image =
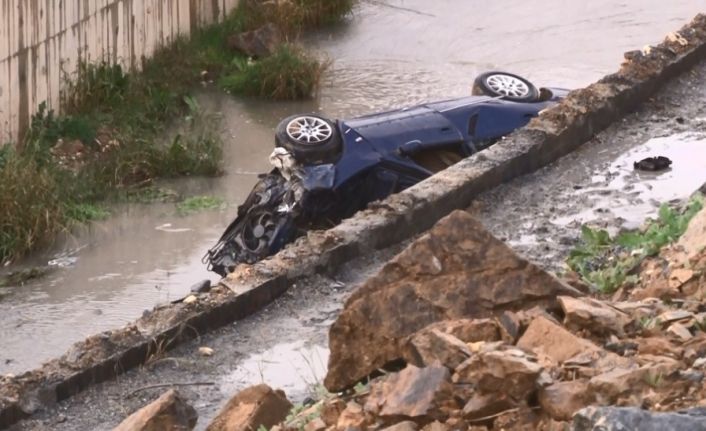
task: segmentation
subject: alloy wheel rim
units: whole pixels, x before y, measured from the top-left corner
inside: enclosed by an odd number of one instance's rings
[[[527,84],[518,78],[509,75],[501,74],[494,74],[487,77],[486,80],[487,85],[496,93],[504,96],[515,97],[520,97],[518,98],[526,97],[529,93],[529,88]]]
[[[286,130],[289,137],[294,140],[303,144],[312,145],[318,144],[327,140],[331,137],[333,132],[330,124],[320,118],[309,116],[303,116],[292,119],[287,125]]]

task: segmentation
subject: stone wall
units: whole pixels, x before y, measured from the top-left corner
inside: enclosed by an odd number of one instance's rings
[[[238,4],[238,0],[0,0],[0,144],[16,140],[27,126],[38,105],[45,100],[51,108],[58,109],[60,91],[64,80],[75,75],[78,64],[82,61],[119,63],[126,67],[137,66],[143,56],[148,57],[161,45],[168,43],[178,35],[188,34],[199,26],[219,21]]]

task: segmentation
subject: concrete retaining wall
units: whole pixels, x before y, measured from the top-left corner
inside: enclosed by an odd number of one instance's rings
[[[237,6],[238,0],[0,0],[0,144],[16,140],[27,126],[38,105],[45,100],[51,108],[58,109],[62,84],[67,77],[75,76],[79,61],[119,63],[125,67],[139,66],[141,57],[150,57],[156,48],[169,42],[181,34],[188,34],[197,27],[222,20],[227,12]]]
[[[475,196],[506,181],[533,171],[572,151],[602,129],[638,107],[674,76],[688,70],[698,62],[706,60],[706,15],[699,15],[679,32],[683,39],[672,37],[646,54],[633,53],[619,71],[586,88],[572,92],[565,100],[543,113],[526,127],[485,151],[468,158],[411,188],[365,210],[328,231],[312,232],[275,256],[252,266],[242,265],[210,293],[200,295],[194,300],[157,308],[125,328],[104,333],[75,344],[67,354],[46,364],[41,368],[16,377],[0,377],[0,428],[6,427],[48,404],[56,403],[96,383],[113,378],[126,370],[144,363],[156,350],[171,347],[184,340],[252,314],[284,292],[296,279],[316,272],[336,269],[347,261],[372,249],[384,248],[426,230],[442,217],[454,210],[466,208]]]

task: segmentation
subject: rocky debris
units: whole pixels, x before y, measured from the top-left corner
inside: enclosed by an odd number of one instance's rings
[[[568,327],[574,329],[585,329],[594,332],[623,334],[625,326],[631,321],[628,315],[624,312],[603,302],[589,298],[560,297],[559,302],[565,315],[564,324]]]
[[[618,293],[622,299],[637,300],[641,301],[650,298],[657,298],[667,300],[680,299],[683,308],[669,310],[670,315],[660,316],[660,322],[665,323],[662,318],[667,317],[672,321],[690,318],[686,313],[695,315],[704,311],[700,305],[706,294],[706,250],[704,246],[706,242],[706,208],[702,208],[691,220],[685,232],[677,242],[662,249],[659,255],[646,259],[642,264],[640,270],[640,278],[636,286],[631,289],[621,289]],[[689,336],[680,328],[676,328],[675,333],[684,338]]]
[[[438,329],[422,330],[410,339],[407,349],[403,356],[406,362],[412,364],[419,366],[428,366],[436,363],[440,363],[450,369],[454,369],[472,355],[471,351],[465,343],[452,335],[442,332]]]
[[[626,431],[630,430],[649,431],[706,431],[706,408],[699,408],[671,413],[656,413],[632,407],[588,407],[578,412],[574,418],[573,431]]]
[[[687,229],[677,242],[676,247],[683,250],[685,253],[685,261],[697,261],[701,252],[703,252],[704,246],[704,238],[706,238],[706,209],[701,209],[692,219],[689,223]],[[704,184],[704,188],[706,189],[706,184]]]
[[[287,417],[292,406],[282,391],[276,391],[264,384],[245,389],[234,396],[222,409],[217,416],[207,427],[207,431],[256,431],[262,426],[268,429],[281,422]]]
[[[422,369],[409,364],[404,370],[390,375],[374,384],[371,388],[371,393],[365,405],[365,411],[384,417],[404,417],[408,418],[429,417],[437,419],[445,415],[443,411],[453,409],[455,402],[452,395],[452,388],[449,382],[449,370],[437,364]]]
[[[336,424],[336,428],[341,430],[356,429],[363,429],[367,423],[367,419],[362,406],[352,400],[346,404],[344,409],[341,413]]]
[[[263,58],[272,54],[278,45],[284,41],[281,33],[277,26],[271,23],[267,23],[261,27],[254,30],[231,35],[227,40],[227,46],[232,50],[240,52],[249,57],[258,58]]]
[[[163,430],[186,431],[191,430],[195,427],[198,417],[195,410],[177,391],[172,389],[166,392],[156,400],[135,412],[118,425],[113,431],[159,431]]]
[[[553,419],[560,421],[567,421],[571,419],[575,412],[595,401],[593,393],[589,391],[589,385],[587,380],[583,379],[561,382],[557,382],[542,388],[539,392],[539,404],[546,413]]]
[[[516,256],[490,236],[466,214],[457,213],[441,221],[431,232],[411,245],[351,296],[339,320],[331,328],[332,367],[326,383],[346,391],[322,400],[275,427],[275,431],[319,431],[380,429],[396,431],[603,430],[649,430],[645,424],[659,423],[661,429],[700,429],[706,410],[706,307],[689,290],[675,289],[668,302],[656,297],[635,298],[626,290],[612,296],[582,295]],[[691,276],[680,276],[680,283],[692,283],[694,292],[706,287],[697,268]],[[645,265],[635,274],[639,281],[654,280],[655,265]],[[669,248],[656,258],[684,260],[685,251]],[[702,261],[703,249],[682,262]],[[706,234],[700,241],[706,245]]]
[[[471,384],[478,390],[485,393],[501,393],[509,395],[512,399],[519,400],[523,399],[536,388],[536,381],[543,368],[520,349],[509,349],[503,351],[499,350],[479,353],[457,367],[453,379],[453,383]]]
[[[518,347],[531,351],[542,357],[546,357],[557,364],[562,363],[582,353],[591,353],[600,351],[600,348],[591,342],[573,334],[558,324],[544,317],[540,316],[533,320],[523,335],[517,343]]]
[[[647,420],[660,424],[660,429],[700,429],[691,426],[706,421],[700,409],[681,414],[685,408],[706,407],[706,308],[685,290],[677,290],[668,302],[654,297],[626,300],[631,291],[620,292],[614,296],[579,296],[552,277],[540,273],[502,247],[466,215],[456,214],[440,222],[428,235],[420,238],[351,296],[342,315],[331,329],[332,356],[327,384],[332,388],[344,388],[366,376],[368,383],[322,401],[277,431],[304,429],[312,431],[354,429],[498,431],[503,430],[643,430]],[[642,266],[637,279],[652,278],[651,266]],[[697,291],[706,285],[699,275],[690,278]],[[320,422],[311,419],[311,411],[319,411]],[[672,249],[658,257],[674,256]]]
[[[441,221],[425,235],[413,243],[352,294],[330,331],[329,342],[331,353],[328,372],[324,384],[331,392],[346,389],[389,363],[402,358],[409,336],[435,322],[468,318],[486,318],[499,315],[503,312],[539,305],[555,309],[557,295],[576,296],[580,293],[539,268],[518,256],[506,245],[490,234],[466,212],[456,211]]]

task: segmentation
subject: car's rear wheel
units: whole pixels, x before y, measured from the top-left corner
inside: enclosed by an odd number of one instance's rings
[[[536,86],[526,79],[518,75],[505,72],[492,71],[481,74],[475,79],[473,89],[473,94],[478,95],[484,95],[492,97],[499,97],[503,99],[518,102],[530,103],[538,100],[540,93]]]
[[[297,161],[310,163],[327,161],[339,155],[341,146],[341,138],[335,124],[327,119],[316,115],[296,115],[283,119],[276,128],[275,143],[291,152]]]

